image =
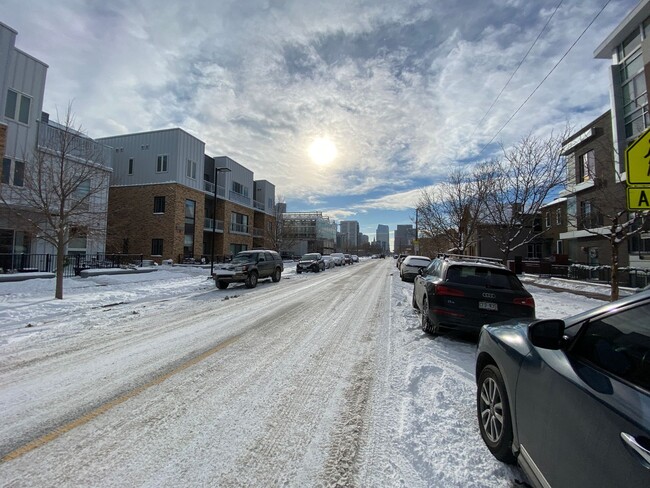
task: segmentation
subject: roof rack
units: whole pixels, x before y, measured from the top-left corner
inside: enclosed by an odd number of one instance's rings
[[[457,254],[443,253],[438,253],[437,258],[448,259],[478,263],[490,264],[502,267],[506,267],[503,264],[501,259],[495,258],[486,257],[478,256],[473,256]]]

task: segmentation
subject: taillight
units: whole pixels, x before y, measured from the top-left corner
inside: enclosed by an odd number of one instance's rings
[[[443,285],[436,285],[435,290],[435,294],[439,296],[451,296],[462,297],[464,296],[464,292],[458,289],[453,288]]]
[[[535,302],[533,298],[534,297],[525,297],[523,298],[516,298],[513,300],[514,304],[518,305],[522,305],[531,307],[535,307]]]

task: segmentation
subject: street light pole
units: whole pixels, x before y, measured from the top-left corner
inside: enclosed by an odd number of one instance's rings
[[[231,170],[226,167],[217,167],[215,168],[213,204],[212,232],[211,255],[211,263],[210,276],[214,275],[213,274],[214,268],[215,250],[216,230],[216,212],[217,190],[217,178],[219,172],[230,172]]]

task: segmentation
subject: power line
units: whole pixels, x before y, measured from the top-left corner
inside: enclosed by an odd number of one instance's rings
[[[470,138],[471,141],[476,132],[498,101],[530,53],[547,28],[555,14],[563,2],[563,0],[560,0],[555,9],[539,33],[536,38],[507,81],[497,96],[481,119],[477,124]]]
[[[478,155],[482,154],[485,149],[492,143],[501,132],[518,113],[550,76],[580,40],[591,26],[601,14],[610,2],[612,0],[608,0],[583,31],[564,54],[530,94],[517,109],[508,119],[505,123],[490,140],[481,150]]]

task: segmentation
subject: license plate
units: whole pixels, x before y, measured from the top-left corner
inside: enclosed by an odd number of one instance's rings
[[[498,303],[480,301],[482,302],[479,302],[478,307],[480,309],[492,311],[498,311]]]

